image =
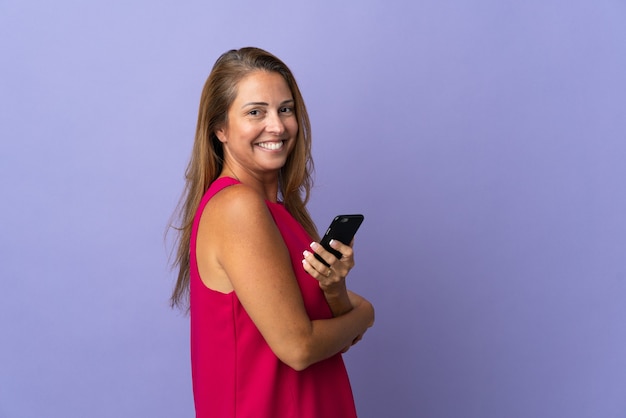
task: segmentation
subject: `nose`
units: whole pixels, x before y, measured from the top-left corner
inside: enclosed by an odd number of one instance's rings
[[[285,126],[280,114],[277,112],[270,112],[267,117],[266,132],[276,135],[282,135],[285,131]]]

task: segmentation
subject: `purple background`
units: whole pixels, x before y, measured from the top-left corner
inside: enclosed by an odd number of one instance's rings
[[[162,236],[183,186],[183,173],[191,148],[201,87],[216,57],[229,48],[254,45],[273,51],[294,69],[313,121],[317,185],[309,209],[322,230],[338,212],[362,212],[367,217],[356,243],[357,266],[350,277],[351,287],[369,297],[377,308],[377,324],[346,357],[361,417],[497,418],[506,417],[626,418],[626,3],[621,0],[463,1],[459,0],[315,2],[36,1],[0,0],[0,214],[3,222],[0,237],[0,417],[192,417],[193,411],[189,365],[188,319],[166,306],[174,275],[167,267],[168,247]]]

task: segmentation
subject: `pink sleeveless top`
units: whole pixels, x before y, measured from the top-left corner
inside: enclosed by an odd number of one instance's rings
[[[357,417],[351,388],[343,360],[340,354],[312,365],[303,371],[296,371],[280,361],[271,350],[251,320],[234,292],[223,294],[207,288],[201,281],[197,266],[196,249],[197,231],[201,215],[208,201],[221,190],[239,182],[231,178],[221,178],[213,182],[203,197],[195,216],[190,243],[190,288],[191,352],[193,391],[197,418],[241,418],[245,417],[266,418],[345,418]],[[307,312],[312,320],[332,318],[332,314],[317,281],[304,270],[301,263],[302,253],[309,245],[312,240],[303,228],[280,203],[266,202],[289,250],[295,275],[301,290]]]

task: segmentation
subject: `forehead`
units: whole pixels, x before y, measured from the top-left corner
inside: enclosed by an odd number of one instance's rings
[[[243,101],[266,101],[269,103],[270,99],[281,101],[292,99],[292,93],[286,81],[280,73],[263,71],[259,70],[251,73],[238,82],[237,87],[237,94],[234,102]]]

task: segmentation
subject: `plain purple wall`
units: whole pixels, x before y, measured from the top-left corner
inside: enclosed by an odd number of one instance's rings
[[[626,3],[616,0],[462,1],[458,0],[315,2],[34,1],[0,0],[0,296],[0,418],[192,417],[193,413],[188,352],[188,319],[166,306],[174,275],[168,270],[164,228],[183,188],[183,173],[190,151],[201,87],[217,55],[230,48],[256,44],[275,53],[293,68],[312,115],[317,183],[309,208],[321,229],[339,212],[363,212],[367,217],[356,243],[357,266],[349,279],[352,287],[370,298],[377,308],[377,325],[346,356],[361,417],[493,418],[512,417],[624,418],[626,410]]]

